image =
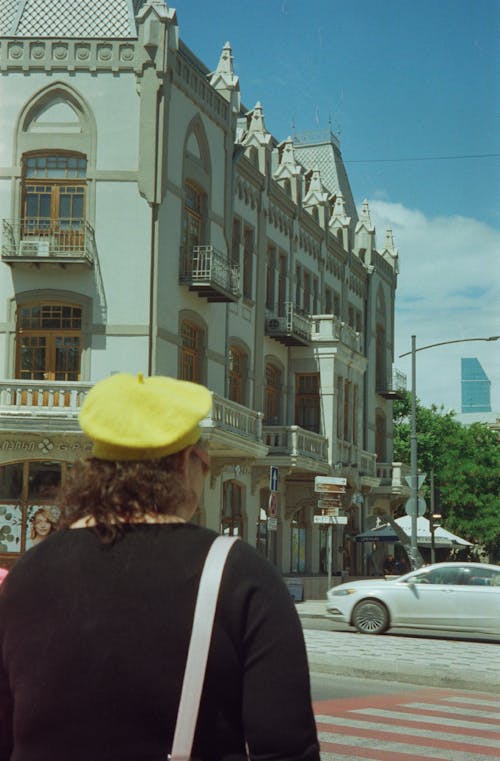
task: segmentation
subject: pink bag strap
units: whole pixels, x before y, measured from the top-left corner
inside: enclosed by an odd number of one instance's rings
[[[218,596],[222,575],[228,554],[239,537],[226,537],[218,536],[212,544],[207,555],[200,580],[182,688],[171,754],[167,757],[172,761],[189,761],[191,753],[199,709]]]

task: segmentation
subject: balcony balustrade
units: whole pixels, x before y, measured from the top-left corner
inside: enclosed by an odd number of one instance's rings
[[[262,414],[237,403],[220,396],[216,393],[212,393],[212,409],[205,419],[201,421],[200,425],[203,430],[215,429],[242,436],[247,439],[261,444],[263,440],[262,429]]]
[[[83,382],[37,381],[13,380],[0,380],[0,429],[6,429],[44,425],[61,428],[66,425],[72,430],[77,428],[76,418],[86,395],[94,384]],[[211,411],[201,423],[201,427],[208,433],[215,431],[230,455],[231,443],[237,438],[245,441],[252,446],[259,444],[259,457],[267,451],[263,441],[262,426],[262,414],[212,393],[213,402]],[[224,445],[225,436],[227,440]]]
[[[307,458],[324,463],[328,463],[328,440],[324,436],[307,430],[295,425],[291,426],[264,426],[263,430],[264,440],[265,444],[269,447],[269,455],[289,456],[294,457],[298,456]]]
[[[378,479],[379,477],[377,469],[376,454],[372,452],[368,452],[359,448],[356,444],[337,439],[334,446],[333,459],[333,466],[335,471],[340,474],[343,472],[350,472],[353,476],[357,475],[361,478],[372,479]]]
[[[283,344],[289,346],[308,346],[311,341],[311,333],[312,325],[310,316],[299,309],[291,302],[285,302],[280,309],[280,316],[275,316],[268,312],[266,315],[265,328],[266,335],[273,338]]]
[[[380,489],[384,491],[389,491],[393,494],[397,495],[410,496],[410,488],[406,480],[406,476],[411,476],[411,469],[409,465],[397,462],[391,463],[382,463],[377,463],[377,475],[380,479]]]
[[[338,341],[344,344],[350,349],[359,353],[362,351],[361,334],[334,315],[314,315],[312,319],[312,324],[313,328],[311,337],[313,342],[324,342]]]
[[[205,298],[210,302],[236,302],[240,296],[240,279],[239,266],[232,264],[228,261],[227,256],[211,245],[199,245],[181,255],[181,267],[179,281],[182,285],[187,285],[189,290],[197,292],[200,297]]]
[[[40,264],[47,263],[55,263],[63,265],[71,263],[93,266],[95,258],[95,241],[94,230],[86,220],[58,218],[44,218],[28,217],[15,222],[3,219],[2,226],[1,259],[7,264],[32,263]]]

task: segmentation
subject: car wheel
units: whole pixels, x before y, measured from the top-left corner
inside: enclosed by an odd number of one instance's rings
[[[387,630],[389,623],[389,615],[385,606],[377,600],[371,599],[367,599],[358,603],[354,609],[352,617],[352,622],[359,632],[365,634],[381,634]]]

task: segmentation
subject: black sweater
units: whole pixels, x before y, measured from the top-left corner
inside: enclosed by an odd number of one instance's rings
[[[127,527],[122,538],[111,545],[102,544],[91,529],[64,530],[53,535],[23,555],[0,588],[0,761],[164,761],[170,751],[200,575],[214,532],[188,524],[143,524]],[[254,761],[319,761],[319,750],[311,705],[308,669],[301,626],[283,581],[271,565],[242,540],[232,548],[223,577],[192,757],[206,761],[239,761],[245,758],[245,740]]]

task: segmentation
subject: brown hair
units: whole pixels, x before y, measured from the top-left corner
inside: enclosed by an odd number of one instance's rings
[[[31,524],[30,537],[31,540],[35,540],[38,535],[36,529],[36,519],[38,515],[43,515],[46,520],[50,523],[51,527],[50,534],[56,531],[58,521],[52,513],[48,508],[41,507],[31,516],[30,520]]]
[[[122,533],[124,524],[141,518],[147,513],[151,515],[175,515],[179,507],[193,496],[175,467],[176,455],[154,460],[130,461],[108,461],[92,457],[75,463],[68,474],[60,493],[59,504],[61,509],[60,528],[66,528],[79,519],[91,516],[95,522],[95,530],[103,542],[112,543]]]

